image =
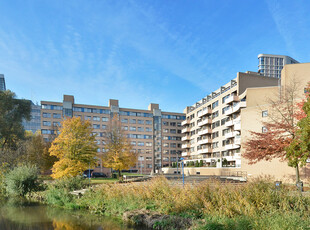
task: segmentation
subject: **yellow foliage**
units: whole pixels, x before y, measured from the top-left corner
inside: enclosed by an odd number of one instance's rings
[[[107,130],[106,134],[105,143],[104,147],[105,151],[104,155],[102,157],[104,167],[111,168],[115,170],[119,170],[119,172],[122,170],[127,170],[131,167],[135,165],[137,161],[137,154],[132,151],[132,147],[129,141],[123,132],[117,116],[114,116]]]
[[[52,145],[49,150],[50,156],[56,156],[59,160],[53,165],[52,172],[52,177],[56,179],[59,178],[71,176],[76,176],[80,174],[89,167],[89,163],[93,167],[97,161],[95,158],[97,154],[97,146],[95,142],[95,136],[92,135],[92,130],[91,125],[89,121],[83,121],[78,117],[74,117],[72,118],[68,118],[62,122],[62,127],[61,127],[59,136],[53,141]]]

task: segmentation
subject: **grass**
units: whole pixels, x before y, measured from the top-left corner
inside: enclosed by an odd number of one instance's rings
[[[119,180],[115,178],[91,178],[91,185],[102,184],[106,184],[118,182]],[[88,178],[87,181],[89,180]]]
[[[116,216],[121,218],[124,212],[136,210],[149,210],[172,216],[177,216],[187,218],[191,218],[194,222],[193,229],[271,229],[309,229],[310,223],[310,215],[309,211],[310,203],[310,197],[299,196],[299,193],[293,193],[290,187],[283,186],[280,191],[275,190],[274,182],[267,179],[261,179],[242,185],[223,184],[213,181],[202,183],[194,187],[188,186],[184,188],[171,186],[165,178],[156,178],[142,185],[133,183],[125,184],[118,184],[104,183],[97,189],[87,192],[83,197],[79,198],[68,199],[68,205],[65,205],[66,199],[59,200],[64,206],[77,208],[87,209],[92,212],[108,216]],[[157,223],[157,227],[161,226],[165,229],[168,223]],[[109,181],[106,179],[97,179],[93,181]],[[49,197],[50,200],[57,204],[53,199]],[[54,195],[59,196],[56,190]]]

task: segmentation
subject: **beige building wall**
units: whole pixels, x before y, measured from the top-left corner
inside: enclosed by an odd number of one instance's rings
[[[221,167],[220,163],[213,167],[204,167],[206,166],[197,168],[185,167],[185,174],[225,175],[234,174],[240,174],[245,175],[250,179],[259,176],[271,176],[276,180],[281,180],[285,182],[295,182],[295,169],[288,166],[286,162],[279,159],[274,159],[270,161],[262,161],[258,163],[250,165],[247,160],[242,157],[242,153],[244,153],[243,144],[250,136],[250,131],[263,132],[263,122],[269,120],[268,116],[263,118],[262,111],[271,111],[270,104],[270,98],[275,99],[279,97],[279,93],[285,92],[286,87],[293,82],[298,83],[298,97],[300,101],[304,96],[304,89],[310,80],[310,63],[303,63],[301,64],[293,64],[284,66],[282,73],[282,77],[281,82],[277,79],[263,76],[259,77],[254,73],[238,73],[237,78],[230,82],[236,85],[225,91],[229,84],[222,87],[224,90],[223,96],[219,96],[205,103],[201,100],[194,105],[188,107],[184,110],[187,120],[183,121],[183,132],[187,135],[183,137],[183,154],[186,158],[185,162],[197,159],[203,159],[196,149],[198,145],[194,140],[198,137],[197,133],[200,129],[198,124],[200,118],[196,116],[198,111],[205,107],[211,107],[213,102],[224,97],[227,94],[233,94],[238,96],[227,101],[245,102],[245,105],[241,108],[239,112],[234,113],[234,120],[240,120],[240,136],[241,154],[234,152],[233,156],[236,162],[240,161],[240,167]],[[224,130],[225,126],[214,129],[211,128],[209,137],[210,141],[211,152],[210,156],[216,158],[213,154],[217,149],[212,148],[212,143],[218,140],[222,141],[226,139],[224,135],[217,138],[212,138],[212,134],[218,130]],[[301,169],[301,180],[309,182],[310,172],[310,166],[308,163],[307,166]],[[228,117],[229,127],[229,132],[234,132],[235,125],[231,126],[232,114],[229,112],[227,117],[224,113],[216,120]],[[221,155],[217,158],[230,158],[230,154],[223,156],[222,151],[225,151],[225,146],[220,146]],[[215,109],[212,110],[205,115],[212,119],[210,123],[214,122],[211,116]],[[175,169],[165,169],[166,172],[174,173]],[[219,110],[225,107],[225,102],[219,106]],[[213,93],[205,98],[212,97]],[[217,90],[214,95],[221,91]],[[281,84],[281,87],[277,86]]]
[[[149,173],[154,169],[155,154],[160,156],[156,158],[160,167],[165,166],[171,166],[172,163],[177,161],[177,157],[181,154],[181,123],[184,119],[185,115],[181,113],[167,112],[162,112],[159,108],[159,104],[150,104],[148,110],[125,108],[120,108],[118,100],[110,99],[109,106],[96,106],[92,105],[74,104],[74,96],[64,95],[64,99],[63,103],[57,102],[42,101],[41,118],[41,130],[43,137],[47,139],[53,137],[57,136],[61,121],[65,115],[79,117],[84,120],[89,120],[93,127],[93,133],[96,137],[98,148],[98,156],[104,154],[104,133],[115,113],[117,114],[124,132],[128,137],[133,147],[133,151],[138,152],[138,160],[135,167],[131,169],[142,173]],[[160,128],[158,136],[161,141],[155,141],[154,137],[155,115],[160,117]],[[105,170],[100,159],[98,159],[98,165],[95,171],[101,171]]]

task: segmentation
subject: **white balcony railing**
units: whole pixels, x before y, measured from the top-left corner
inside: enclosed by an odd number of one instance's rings
[[[203,129],[205,130],[200,130],[198,133],[198,135],[204,135],[210,133],[212,133],[212,130],[210,129]]]
[[[185,149],[190,148],[190,144],[188,143],[186,144],[182,144],[181,148],[182,146],[182,149]]]
[[[212,110],[208,108],[205,108],[205,109],[201,111],[198,113],[198,117],[201,117],[205,115],[213,113],[212,112]]]
[[[208,144],[208,143],[212,143],[212,139],[207,138],[205,139],[200,140],[196,143],[199,145]]]
[[[226,103],[230,103],[236,101],[240,100],[239,99],[238,96],[234,95],[232,95],[226,99],[225,102]]]
[[[188,127],[182,129],[181,133],[185,133],[190,132],[190,128]]]
[[[190,123],[190,120],[187,119],[181,122],[182,127],[183,126],[184,126]]]
[[[190,140],[190,136],[186,135],[187,136],[184,136],[180,139],[183,141],[185,141]]]
[[[197,126],[198,125],[200,127],[204,125],[211,124],[212,122],[212,120],[210,119],[205,119],[205,120],[198,122]]]
[[[234,144],[227,144],[229,145],[225,145],[225,150],[229,150],[236,149],[240,148],[240,145]]]

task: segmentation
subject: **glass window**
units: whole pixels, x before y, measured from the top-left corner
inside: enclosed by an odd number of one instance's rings
[[[44,113],[42,114],[43,118],[51,118],[51,113]]]
[[[146,132],[152,132],[152,128],[146,127]]]
[[[138,142],[138,146],[144,146],[144,142]]]
[[[53,113],[53,118],[58,119],[62,118],[61,117],[61,114],[57,113]]]
[[[136,127],[130,126],[130,129],[128,130],[132,131],[136,131]]]
[[[94,116],[93,119],[93,121],[100,121],[100,117],[96,116]]]
[[[152,121],[150,120],[146,120],[145,123],[147,125],[152,125]]]
[[[136,124],[136,119],[130,119],[130,123],[132,124]]]
[[[96,129],[100,129],[100,125],[98,124],[93,124],[93,128]]]
[[[91,116],[84,116],[84,119],[87,120],[91,120]]]
[[[138,124],[144,124],[144,121],[142,120],[138,120]]]
[[[267,117],[268,115],[268,110],[264,110],[266,111],[262,111],[262,117]]]
[[[140,132],[144,132],[144,128],[142,127],[138,127],[138,131]]]
[[[43,126],[51,126],[51,122],[49,121],[43,121]]]
[[[60,122],[53,122],[53,126],[60,126],[61,125]]]
[[[124,118],[122,118],[121,121],[123,123],[128,123],[128,119]]]
[[[102,121],[104,122],[108,122],[109,120],[109,118],[107,117],[102,117]]]
[[[128,130],[128,126],[123,126],[122,129],[126,131]]]
[[[264,125],[262,128],[262,133],[266,133],[268,131],[266,127]]]
[[[212,109],[216,108],[218,105],[218,101],[214,101],[216,102],[212,103]]]

